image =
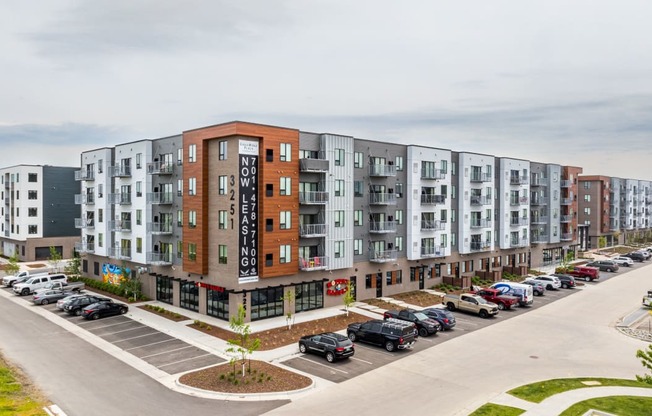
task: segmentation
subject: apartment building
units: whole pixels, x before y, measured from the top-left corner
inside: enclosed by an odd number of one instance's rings
[[[3,254],[8,257],[16,255],[20,261],[47,260],[50,256],[50,247],[54,247],[64,259],[72,257],[75,242],[79,240],[79,232],[74,226],[74,219],[80,208],[74,204],[75,195],[79,192],[79,187],[74,178],[76,168],[44,165],[19,165],[0,169],[1,196],[3,204],[0,210],[0,240]]]

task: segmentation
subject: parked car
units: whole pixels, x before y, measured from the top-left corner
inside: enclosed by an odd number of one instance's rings
[[[531,280],[539,282],[545,286],[547,290],[557,290],[562,286],[560,281],[558,277],[549,275],[540,275],[542,276],[529,277],[525,280]]]
[[[598,260],[586,264],[585,266],[588,267],[595,267],[599,269],[601,271],[614,272],[619,270],[619,268],[618,264],[611,260]]]
[[[562,289],[563,288],[568,289],[576,287],[576,282],[574,277],[570,275],[566,274],[556,273],[551,275],[556,277],[560,280]]]
[[[638,252],[629,252],[631,253],[624,254],[623,257],[627,257],[637,262],[642,262],[646,260],[646,257],[642,254]]]
[[[610,259],[613,261],[617,264],[622,267],[630,267],[634,264],[634,260],[631,258],[623,256],[617,256]]]
[[[34,304],[42,305],[46,305],[50,303],[56,302],[72,293],[70,292],[65,292],[60,290],[52,289],[47,290],[40,290],[33,294],[32,300]]]
[[[299,351],[302,353],[314,353],[324,356],[328,362],[333,362],[339,359],[349,358],[354,355],[354,344],[348,337],[341,334],[328,332],[319,334],[303,336],[299,341]]]
[[[386,311],[383,315],[383,320],[394,319],[414,323],[418,331],[419,335],[424,337],[435,334],[441,329],[441,325],[435,320],[430,318],[425,314],[411,309],[399,310],[401,311],[391,310]]]
[[[362,323],[353,323],[348,325],[347,330],[347,336],[352,342],[359,341],[370,343],[382,346],[388,351],[391,352],[397,349],[408,349],[413,347],[417,340],[417,334],[414,324],[409,322],[402,322],[379,320],[372,320]]]
[[[112,302],[112,299],[99,296],[95,295],[84,295],[71,299],[70,302],[64,305],[64,311],[70,315],[74,315],[78,316],[82,315],[83,309],[88,306],[99,302],[103,302],[107,303]]]
[[[82,316],[86,319],[91,319],[95,320],[100,318],[122,314],[128,313],[128,306],[125,304],[114,302],[98,302],[85,307],[82,311]]]
[[[532,286],[534,295],[539,296],[543,296],[545,292],[545,286],[540,282],[532,280],[524,280],[519,283],[524,284],[526,284]]]
[[[441,324],[443,330],[449,330],[455,327],[456,323],[456,319],[452,313],[446,309],[442,308],[431,308],[427,308],[420,311],[430,318],[435,320]]]

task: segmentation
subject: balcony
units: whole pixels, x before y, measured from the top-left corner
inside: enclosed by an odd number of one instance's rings
[[[90,242],[86,243],[87,242],[76,242],[74,246],[74,250],[79,253],[94,253],[94,243]]]
[[[175,164],[170,162],[162,161],[156,161],[158,162],[147,163],[147,173],[151,175],[170,175],[174,173]]]
[[[513,248],[524,247],[528,246],[528,239],[526,238],[522,238],[520,239],[514,239],[510,240],[510,247]]]
[[[131,177],[131,166],[125,165],[118,165],[114,166],[110,166],[109,169],[109,175],[112,177]]]
[[[109,228],[111,231],[118,232],[131,232],[131,221],[127,220],[117,220],[113,221],[109,221]]]
[[[153,235],[171,235],[173,231],[173,227],[171,222],[148,222],[146,226],[147,232]]]
[[[572,186],[572,181],[570,180],[561,180],[560,183],[560,187],[563,188],[568,188]]]
[[[92,170],[79,170],[74,172],[74,177],[76,181],[93,181],[94,179],[94,171]]]
[[[114,204],[124,205],[128,205],[131,204],[131,194],[127,193],[112,193],[114,194],[109,194],[109,203]]]
[[[490,219],[482,218],[478,219],[476,218],[472,218],[471,220],[470,227],[473,228],[486,228],[491,227],[491,221]]]
[[[372,205],[396,205],[396,195],[393,193],[375,193],[373,192],[369,194],[369,203]]]
[[[563,223],[568,223],[572,221],[574,216],[572,215],[561,215],[560,220]]]
[[[510,176],[510,184],[513,185],[523,185],[528,184],[528,177],[526,176]]]
[[[444,204],[446,199],[445,195],[423,194],[421,196],[421,205],[431,205]]]
[[[74,218],[75,228],[86,229],[93,229],[94,227],[94,219],[90,218],[85,218],[87,219],[81,218]]]
[[[491,249],[491,242],[489,241],[482,242],[480,241],[472,241],[470,244],[470,250],[475,252],[480,251],[486,251]]]
[[[392,233],[396,232],[396,221],[371,221],[369,224],[369,232],[372,233],[381,234],[388,233]]]
[[[563,241],[572,241],[573,239],[573,233],[562,233],[561,236],[560,240]]]
[[[491,182],[492,180],[492,176],[486,173],[481,173],[477,174],[472,174],[470,178],[470,182],[474,183],[487,182]]]
[[[147,255],[147,263],[153,265],[161,266],[172,265],[173,263],[173,254],[170,252],[147,252],[146,257]]]
[[[445,222],[438,220],[422,220],[421,223],[421,231],[440,231],[445,229],[446,222]]]
[[[485,196],[471,196],[470,199],[470,204],[473,206],[491,205],[492,202],[491,199]]]
[[[316,256],[318,257],[299,258],[299,269],[302,271],[311,271],[326,270],[328,266],[328,257],[324,256]]]
[[[91,205],[95,203],[95,199],[94,194],[75,194],[75,204],[79,205],[83,204],[87,205]]]
[[[299,164],[300,162],[300,172],[327,172],[329,169],[329,161],[325,159],[307,158],[303,159],[300,159]]]
[[[546,243],[548,242],[549,236],[546,234],[532,234],[531,239],[531,243],[535,244]]]
[[[446,175],[446,171],[445,170],[433,169],[422,169],[421,172],[421,179],[424,180],[436,180],[445,179]]]
[[[533,197],[530,202],[530,205],[537,206],[543,205],[547,205],[548,203],[548,198],[546,197]]]
[[[439,246],[421,246],[421,257],[441,257],[445,256],[445,250],[443,247]]]
[[[524,226],[529,225],[529,219],[526,217],[511,217],[510,220],[510,226]]]
[[[309,205],[322,205],[326,204],[329,200],[329,193],[324,191],[308,191],[304,192],[299,192],[299,200],[300,204]]]
[[[532,219],[531,224],[547,224],[549,220],[549,217],[547,216],[533,216]]]
[[[393,262],[397,261],[397,254],[398,254],[396,250],[377,250],[369,249],[369,261],[372,262],[378,263]]]
[[[304,224],[299,226],[299,233],[300,237],[304,237],[308,238],[315,237],[323,237],[327,235],[328,231],[328,226],[325,224]]]
[[[127,260],[131,259],[131,248],[129,247],[110,247],[109,250],[109,257],[117,259],[123,259]]]
[[[146,194],[147,203],[151,204],[168,205],[173,203],[174,199],[174,192],[152,192]]]
[[[391,177],[396,176],[396,166],[387,164],[369,164],[369,175],[375,177]]]

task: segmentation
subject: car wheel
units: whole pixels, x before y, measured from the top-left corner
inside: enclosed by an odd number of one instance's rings
[[[335,359],[335,357],[333,353],[331,352],[327,352],[326,356],[326,360],[330,363],[332,363]]]
[[[385,344],[385,349],[389,352],[393,352],[395,350],[395,346],[393,342],[391,341],[387,341]]]
[[[46,305],[50,302],[46,299],[44,299],[41,301],[41,305]]]
[[[350,341],[355,342],[356,340],[356,334],[352,332],[350,332],[349,334],[348,332],[348,337]]]
[[[95,320],[99,319],[99,314],[95,313],[97,314],[94,314],[91,316],[93,320]]]
[[[299,345],[299,351],[302,353],[306,353],[307,349],[305,344],[301,343]]]
[[[127,308],[124,308],[124,307],[120,309],[120,314],[126,314],[127,312]]]
[[[489,316],[488,312],[484,309],[483,309],[479,312],[479,316],[482,318],[487,318]]]
[[[82,310],[80,309],[78,309],[74,311],[74,315],[77,316],[81,316],[82,312]]]
[[[499,310],[504,310],[505,308],[504,304],[500,303],[498,303],[498,305],[497,305]]]
[[[421,337],[425,337],[428,336],[428,331],[427,329],[422,327],[423,328],[420,328],[418,332]]]
[[[451,302],[450,301],[447,305],[447,309],[450,311],[455,311],[456,308],[455,305]]]

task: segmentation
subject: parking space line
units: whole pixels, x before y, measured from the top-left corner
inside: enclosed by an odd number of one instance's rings
[[[117,341],[113,342],[113,344],[114,344],[130,340],[139,338],[156,334],[158,334],[161,332],[156,331],[148,334],[133,337],[124,339]]]
[[[213,354],[208,353],[203,355],[193,357],[178,361],[158,366],[158,368],[161,368],[167,366],[184,362],[199,358],[208,356],[212,356]]]
[[[148,326],[140,324],[141,325],[135,328],[131,328],[123,330],[110,333],[102,334],[100,335],[102,336],[106,336],[120,333],[130,331],[146,328]]]
[[[179,340],[176,338],[169,338],[171,339],[156,342],[139,346],[134,347],[126,349],[125,350],[125,351],[129,351],[135,349],[146,347],[147,347],[158,344],[172,341]]]
[[[148,358],[159,355],[181,350],[189,348],[193,348],[193,346],[191,345],[186,345],[186,346],[174,349],[161,352],[140,357],[139,358],[143,359]]]
[[[349,359],[358,361],[366,363],[370,365],[373,365],[373,363],[368,361],[357,358],[352,356],[353,357],[349,357]]]
[[[331,370],[340,372],[345,374],[349,374],[348,372],[334,368],[331,367],[304,357],[300,356],[298,358],[309,362],[313,364],[319,365],[327,368]]]

